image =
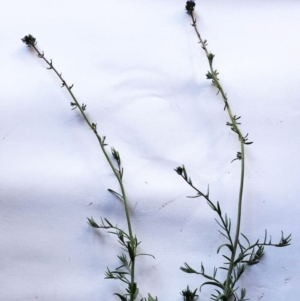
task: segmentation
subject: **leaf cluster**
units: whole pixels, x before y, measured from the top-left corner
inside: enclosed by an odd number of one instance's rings
[[[184,301],[193,301],[199,296],[196,294],[197,290],[196,288],[194,291],[191,291],[189,288],[189,286],[187,286],[187,289],[183,290],[181,293],[182,297],[183,295]]]
[[[135,235],[133,238],[132,234],[125,231],[119,228],[118,225],[113,225],[109,220],[105,218],[101,218],[101,224],[96,223],[92,217],[88,219],[88,223],[91,227],[99,229],[106,229],[110,233],[117,236],[118,241],[122,249],[125,253],[117,256],[121,263],[122,264],[115,269],[111,271],[107,266],[107,270],[105,273],[105,279],[110,279],[119,280],[127,285],[126,292],[125,294],[114,293],[123,301],[131,301],[136,300],[139,293],[139,290],[135,281],[133,281],[134,277],[135,267],[135,260],[137,256],[142,255],[137,253],[137,248],[140,243]],[[118,151],[112,148],[112,155],[115,160],[117,164],[117,168],[113,167],[119,178],[121,181],[123,174],[123,169],[121,166],[121,159]],[[118,193],[112,189],[108,189],[112,194],[119,198],[124,202],[124,195]],[[102,140],[103,145],[105,141],[105,136]]]
[[[88,223],[91,227],[99,229],[106,229],[110,233],[117,236],[119,244],[120,243],[122,250],[126,252],[117,256],[121,263],[122,264],[115,269],[111,271],[108,267],[105,273],[105,279],[112,279],[121,281],[127,285],[126,293],[122,295],[117,293],[115,294],[123,301],[134,300],[138,297],[139,290],[136,282],[131,283],[131,276],[134,271],[134,263],[137,257],[143,255],[154,256],[147,254],[137,254],[137,248],[140,243],[135,235],[133,241],[129,234],[125,231],[121,229],[116,225],[113,225],[110,221],[105,218],[101,218],[101,223],[97,224],[92,217],[88,219]],[[157,298],[155,300],[149,293],[148,301],[158,301]]]

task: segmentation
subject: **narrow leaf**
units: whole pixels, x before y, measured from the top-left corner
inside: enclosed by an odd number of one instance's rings
[[[109,193],[110,192],[122,200],[123,200],[123,196],[120,194],[111,189],[108,189]]]
[[[126,297],[121,295],[117,293],[113,294],[116,295],[123,301],[127,301],[127,298]]]
[[[233,250],[233,247],[229,244],[224,244],[220,245],[217,251],[218,254],[220,250],[220,249],[225,246],[229,249],[232,254]]]
[[[218,287],[222,289],[224,289],[224,286],[218,283],[209,281],[204,283],[200,286],[200,291],[202,287],[202,286],[207,285],[213,285]]]

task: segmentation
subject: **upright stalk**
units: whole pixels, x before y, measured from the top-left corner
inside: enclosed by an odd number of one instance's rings
[[[225,294],[230,293],[231,275],[233,269],[236,252],[238,245],[239,238],[241,225],[242,207],[243,195],[244,184],[245,172],[245,149],[244,145],[245,143],[245,139],[241,131],[238,126],[237,119],[232,113],[226,94],[223,89],[217,76],[218,75],[217,71],[213,69],[213,61],[214,55],[208,52],[207,47],[206,41],[203,41],[196,25],[196,20],[193,11],[190,14],[192,20],[192,24],[199,39],[199,41],[206,54],[209,64],[210,71],[208,77],[211,77],[214,86],[217,88],[221,95],[225,104],[225,109],[227,110],[231,123],[230,125],[232,130],[238,135],[240,142],[240,151],[238,159],[241,161],[241,167],[240,184],[238,202],[237,219],[236,226],[235,235],[233,243],[233,250],[231,254],[230,262],[227,274]]]
[[[237,152],[236,158],[232,161],[241,160],[241,166],[236,225],[234,239],[231,235],[231,220],[227,215],[222,212],[219,202],[215,204],[209,199],[209,188],[206,194],[194,186],[191,178],[188,174],[184,165],[177,167],[175,170],[198,194],[192,198],[204,197],[211,209],[217,213],[218,217],[216,221],[220,228],[219,233],[227,240],[216,249],[218,254],[223,247],[230,251],[230,255],[225,254],[221,255],[226,259],[225,265],[219,268],[227,271],[226,281],[217,279],[217,268],[215,267],[212,275],[205,272],[204,266],[201,262],[201,270],[197,271],[186,263],[180,269],[187,273],[197,274],[207,279],[200,287],[200,289],[206,285],[211,285],[215,287],[215,291],[211,299],[215,301],[245,301],[246,291],[245,287],[240,289],[240,295],[236,291],[238,290],[237,283],[244,272],[247,265],[253,265],[258,263],[264,254],[264,246],[283,247],[290,245],[291,239],[291,234],[285,237],[282,232],[281,238],[277,244],[272,244],[271,236],[268,242],[266,230],[263,242],[258,240],[252,244],[244,234],[240,233],[244,182],[245,172],[245,145],[253,143],[247,141],[248,134],[244,137],[238,125],[240,117],[234,116],[228,102],[227,96],[220,83],[217,70],[213,68],[213,63],[214,55],[207,50],[207,41],[202,39],[196,25],[196,19],[193,12],[196,5],[194,1],[187,1],[185,7],[192,20],[192,26],[194,27],[196,34],[209,62],[209,70],[206,75],[207,79],[211,80],[213,85],[221,95],[225,105],[224,110],[227,110],[230,120],[226,125],[230,127],[233,132],[237,134],[240,142],[240,151]],[[236,252],[239,247],[239,253]]]
[[[233,249],[231,255],[230,262],[227,274],[225,293],[226,295],[231,293],[230,284],[231,286],[231,275],[233,270],[236,253],[238,245],[241,223],[242,206],[243,194],[244,181],[245,167],[245,152],[244,145],[246,140],[238,126],[237,118],[233,115],[226,94],[223,89],[217,76],[218,72],[213,68],[213,61],[214,55],[208,51],[207,46],[206,40],[203,40],[197,28],[196,24],[196,20],[193,11],[190,11],[189,14],[192,20],[192,24],[199,39],[199,42],[204,50],[206,54],[209,63],[210,71],[207,75],[207,78],[212,79],[212,83],[218,90],[221,95],[225,105],[225,109],[227,110],[229,117],[231,121],[230,125],[232,130],[238,135],[240,143],[240,151],[237,158],[241,161],[241,168],[240,181],[238,203],[237,216],[237,220],[235,233],[235,237],[233,243]]]
[[[122,180],[123,172],[120,166],[120,158],[118,153],[112,148],[113,157],[118,161],[119,170],[115,167],[105,148],[105,137],[102,138],[98,132],[97,128],[97,124],[91,122],[88,118],[85,112],[86,108],[85,104],[80,105],[78,101],[72,91],[73,85],[69,86],[62,76],[53,65],[52,59],[47,60],[44,55],[44,51],[42,54],[36,46],[36,42],[35,38],[30,35],[21,40],[28,46],[32,47],[37,53],[39,58],[43,59],[49,67],[47,69],[51,70],[52,69],[62,82],[62,87],[65,87],[69,93],[73,101],[71,104],[74,108],[78,108],[83,117],[87,124],[94,133],[99,143],[101,149],[114,174],[118,181],[121,191],[121,197],[123,201],[126,217],[129,236],[130,247],[132,251],[131,261],[130,268],[130,283],[129,287],[135,287],[135,269],[136,247],[136,239],[133,234],[130,217],[127,199],[125,190],[124,185]],[[135,290],[131,289],[130,292],[130,301],[134,301],[135,297]]]

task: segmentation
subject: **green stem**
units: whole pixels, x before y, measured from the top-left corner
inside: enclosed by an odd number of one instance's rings
[[[203,48],[209,61],[210,71],[211,74],[216,87],[221,94],[231,121],[232,128],[238,136],[240,141],[241,155],[241,167],[240,184],[238,201],[237,220],[235,235],[231,257],[229,266],[227,276],[224,293],[228,297],[232,294],[231,285],[231,276],[234,266],[234,262],[236,254],[238,243],[240,231],[241,221],[242,207],[243,189],[244,185],[245,163],[244,137],[242,133],[239,128],[235,118],[232,112],[226,95],[213,68],[213,58],[207,49],[206,45],[206,41],[203,41],[199,32],[196,25],[196,20],[193,13],[191,11],[190,15],[192,19],[192,24],[199,39],[199,41]]]
[[[134,253],[134,257],[131,262],[131,285],[135,284],[134,283],[135,265],[135,261],[136,251],[133,233],[131,223],[128,205],[126,194],[121,175],[118,173],[106,151],[104,142],[97,130],[96,126],[91,123],[84,111],[83,107],[81,106],[71,90],[73,86],[69,86],[63,78],[61,74],[55,68],[52,63],[52,59],[50,63],[44,56],[44,53],[41,53],[34,44],[30,44],[35,50],[38,54],[38,57],[43,59],[50,67],[47,69],[52,69],[61,80],[63,87],[64,85],[71,96],[74,102],[88,125],[96,136],[102,151],[114,174],[118,181],[121,191],[123,200],[127,223],[130,240],[130,244],[132,249]],[[134,292],[130,292],[130,301],[134,301]]]

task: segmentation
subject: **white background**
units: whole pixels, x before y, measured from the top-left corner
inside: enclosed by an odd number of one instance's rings
[[[216,254],[217,247],[224,241],[214,220],[216,216],[203,199],[187,199],[186,195],[194,195],[192,189],[174,172],[174,168],[184,163],[195,185],[205,192],[209,183],[211,201],[218,202],[235,224],[240,168],[239,162],[230,163],[240,149],[237,137],[225,124],[229,120],[221,99],[205,76],[208,64],[184,9],[185,1],[165,0],[124,1],[66,0],[39,1],[35,0],[2,0],[0,16],[0,151],[0,266],[1,300],[79,301],[119,300],[113,293],[124,293],[122,282],[103,279],[106,267],[113,269],[119,265],[117,256],[121,251],[115,237],[103,231],[95,231],[87,225],[86,217],[93,217],[98,223],[103,216],[126,230],[126,224],[122,203],[108,192],[107,188],[118,190],[118,186],[93,134],[77,111],[71,111],[70,97],[53,72],[46,69],[45,63],[20,41],[27,34],[35,35],[39,48],[62,74],[69,85],[74,84],[73,91],[81,103],[87,104],[87,112],[92,122],[97,122],[100,135],[106,135],[108,143],[120,152],[125,172],[124,180],[129,200],[134,231],[141,242],[140,252],[153,254],[155,258],[139,256],[137,264],[137,279],[142,298],[150,293],[161,301],[182,301],[179,293],[188,283],[193,290],[203,283],[201,276],[186,274],[178,269],[185,261],[199,271],[202,261],[208,274],[224,262],[221,254]],[[275,243],[279,241],[282,231],[293,234],[292,245],[286,248],[266,248],[266,254],[258,265],[248,267],[239,285],[245,287],[250,300],[295,300],[300,279],[298,258],[300,243],[299,235],[300,101],[300,41],[300,1],[270,1],[206,0],[196,3],[198,26],[203,38],[208,40],[208,47],[216,56],[214,62],[234,113],[241,116],[242,130],[254,143],[246,148],[246,170],[242,230],[252,242],[263,238],[267,228]],[[203,287],[200,300],[208,300],[213,287]]]

